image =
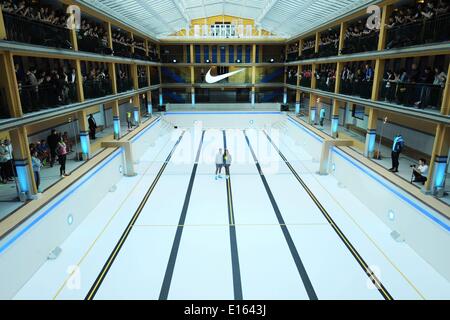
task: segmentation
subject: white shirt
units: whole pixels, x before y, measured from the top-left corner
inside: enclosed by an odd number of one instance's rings
[[[428,165],[424,164],[425,165],[419,165],[417,169],[418,169],[418,170],[421,174],[423,176],[427,176],[428,174],[428,169],[429,169]]]
[[[216,153],[216,164],[223,164],[223,155],[222,153],[218,153],[217,155]]]

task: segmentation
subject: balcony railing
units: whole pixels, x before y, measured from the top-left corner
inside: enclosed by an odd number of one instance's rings
[[[442,15],[435,18],[406,24],[394,27],[387,30],[387,43],[386,48],[388,49],[398,47],[403,47],[421,44],[430,43],[442,42],[450,40],[450,13],[448,14]]]
[[[320,45],[319,48],[318,57],[325,57],[336,56],[338,53],[338,44],[337,42],[335,43],[331,43],[324,45]]]
[[[344,44],[344,48],[342,50],[341,54],[347,54],[373,51],[377,50],[379,34],[379,32],[375,32],[368,35],[359,37],[353,37],[345,40]]]
[[[127,78],[128,79],[119,79],[118,77],[117,82],[117,91],[119,92],[123,92],[128,91],[133,89],[133,82],[132,80]]]
[[[141,88],[148,87],[148,77],[138,77],[138,87]]]
[[[4,88],[0,88],[0,117],[1,119],[10,118],[11,115],[10,114],[9,109],[7,103],[6,97],[6,93]]]
[[[421,83],[410,83],[398,82],[383,80],[380,84],[380,93],[379,100],[406,106],[411,107],[440,109],[442,102],[444,87],[437,85]]]
[[[68,49],[72,48],[70,37],[69,30],[63,27],[41,22],[30,20],[14,14],[3,12],[3,16],[8,40],[44,46]]]
[[[119,56],[129,58],[133,57],[132,56],[131,47],[117,42],[113,42],[113,46],[114,54],[115,56]]]
[[[77,42],[79,50],[82,51],[90,52],[94,53],[111,55],[112,54],[112,50],[108,47],[107,43],[96,37],[86,36],[81,35],[81,33],[77,33]]]
[[[335,90],[335,79],[322,77],[321,78],[317,80],[317,89],[329,92],[334,92]]]
[[[373,85],[373,81],[369,81],[357,79],[356,79],[352,81],[349,80],[341,81],[340,91],[338,91],[342,94],[354,96],[358,96],[362,98],[369,99],[371,98],[371,96]]]
[[[84,95],[86,99],[92,99],[106,96],[107,95],[111,95],[112,93],[112,83],[110,79],[103,79],[99,80],[86,80],[83,84]]]
[[[309,77],[301,77],[300,82],[300,86],[304,87],[311,88],[311,78]]]
[[[28,113],[45,109],[54,108],[72,103],[76,101],[76,88],[75,84],[64,83],[60,82],[52,82],[50,83],[45,83],[38,85],[24,85],[26,86],[19,85],[19,91],[23,112]]]
[[[306,49],[302,50],[301,56],[299,58],[300,60],[304,60],[316,58],[315,48],[308,48],[310,49]]]

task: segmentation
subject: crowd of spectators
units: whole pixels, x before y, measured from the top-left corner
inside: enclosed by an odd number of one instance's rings
[[[330,30],[330,31],[323,33],[320,34],[319,50],[318,55],[320,57],[325,57],[337,55],[339,46],[339,33],[336,31]]]
[[[315,39],[311,39],[309,40],[305,40],[303,43],[301,57],[303,59],[310,59],[315,57],[315,46],[316,42]]]
[[[332,65],[321,65],[319,70],[316,70],[314,75],[316,79],[317,87],[318,89],[326,91],[334,92],[335,87],[336,73],[335,67]]]
[[[449,17],[450,11],[450,5],[448,0],[441,0],[435,1],[431,1],[414,3],[413,5],[405,5],[393,11],[386,25],[388,32],[388,38],[387,49],[417,44],[424,42],[433,42],[450,40],[450,21]],[[440,19],[446,15],[446,19]]]
[[[92,67],[89,71],[83,74],[83,88],[84,94],[86,99],[90,99],[105,96],[112,93],[112,86],[109,75],[107,67]]]
[[[383,83],[381,89],[381,98],[388,102],[422,109],[429,108],[439,108],[444,87],[448,76],[442,68],[438,66],[432,68],[427,66],[421,70],[415,62],[410,68],[404,68],[397,70],[388,69],[383,79]]]
[[[78,33],[78,45],[80,50],[103,54],[112,54],[112,50],[108,47],[107,32],[105,28],[99,23],[92,22],[85,19],[82,19]]]
[[[359,96],[363,98],[369,99],[371,96],[372,89],[374,77],[374,71],[372,66],[368,63],[364,64],[365,65],[359,64],[349,65],[345,65],[340,75],[341,81],[340,93],[348,95],[352,95]]]
[[[49,108],[57,106],[69,104],[76,100],[76,73],[75,69],[67,66],[61,68],[39,69],[33,66],[24,72],[18,63],[15,66],[16,76],[22,105],[24,112],[28,112],[37,111],[44,108]]]
[[[66,25],[69,15],[62,10],[56,10],[50,6],[42,5],[22,0],[18,1],[14,0],[0,0],[1,10],[8,15],[4,17],[7,28],[8,39],[21,42],[25,42],[61,48],[72,48],[68,32]],[[32,24],[24,23],[24,19],[34,23]]]
[[[365,23],[366,19],[362,19],[354,23],[349,26],[346,30],[344,36],[344,45],[341,51],[342,54],[347,54],[367,51],[371,51],[376,50],[378,42],[379,29],[375,28],[368,28]]]

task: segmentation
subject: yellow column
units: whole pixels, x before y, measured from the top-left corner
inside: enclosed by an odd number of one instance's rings
[[[82,102],[85,101],[84,94],[83,83],[83,79],[81,71],[81,63],[79,59],[78,59],[76,60],[75,60],[76,80],[76,87],[78,102]]]
[[[378,100],[379,95],[381,87],[381,82],[383,78],[385,63],[385,61],[378,58],[376,60],[374,72],[374,78],[373,85],[372,89],[371,100],[376,101]]]
[[[341,55],[341,51],[344,47],[345,43],[345,34],[347,26],[347,23],[345,22],[341,22],[340,29],[339,44],[338,51],[338,55]]]
[[[299,42],[299,58],[302,54],[302,51],[304,40],[305,39],[300,39]]]
[[[108,68],[109,78],[111,79],[112,91],[112,92],[114,95],[117,94],[117,79],[115,69],[115,63],[108,63]]]
[[[449,115],[450,113],[450,80],[448,76],[447,77],[446,84],[443,95],[443,99],[441,109],[441,113],[445,115]],[[450,64],[449,66],[447,75],[449,75],[450,69]]]
[[[436,133],[433,147],[432,156],[429,166],[429,175],[424,187],[425,192],[430,193],[436,194],[441,197],[444,191],[445,181],[450,143],[450,127],[443,124],[438,124],[436,128]]]
[[[387,31],[386,25],[390,16],[392,12],[393,6],[391,5],[384,5],[382,9],[382,15],[380,25],[379,39],[378,46],[378,51],[384,50],[386,45]]]
[[[37,197],[35,196],[38,192],[35,181],[34,174],[32,167],[31,154],[30,154],[28,138],[27,131],[25,127],[21,127],[13,129],[9,132],[12,148],[12,152],[17,173],[18,177],[18,185],[20,192],[25,192],[27,199],[33,199]]]
[[[131,53],[133,53],[134,55],[135,49],[133,44],[131,47]],[[130,32],[130,36],[132,40],[134,40],[134,36],[132,32]]]
[[[319,51],[320,34],[319,32],[318,32],[316,32],[315,39],[315,53],[318,53]]]
[[[6,30],[4,22],[2,10],[0,10],[0,40],[3,40],[7,38]]]
[[[192,44],[190,44],[190,64],[194,64],[195,62],[194,49],[194,45]]]
[[[111,23],[109,22],[107,22],[107,36],[108,46],[112,51],[113,49],[112,32]]]
[[[131,74],[133,85],[134,90],[138,90],[139,89],[138,84],[138,75],[137,66],[136,64],[132,64],[131,66],[130,64],[131,70]]]
[[[378,110],[373,108],[368,108],[369,110],[369,114],[367,128],[365,147],[364,154],[366,157],[371,158],[374,156],[375,148],[376,144],[377,122],[378,124]]]
[[[302,71],[302,67],[303,66],[299,65],[297,66],[297,70],[296,89],[296,102],[295,111],[297,115],[300,111],[301,90],[299,89],[300,83],[300,76]]]
[[[252,62],[253,60],[252,69],[252,82],[251,95],[250,99],[252,104],[255,104],[256,102],[256,86],[255,88],[256,80],[256,46],[258,45],[254,44],[253,43],[252,54]]]
[[[316,100],[318,99],[317,96],[312,93],[310,93],[309,104],[309,123],[312,124],[316,124],[317,112],[318,104]]]
[[[150,67],[148,64],[146,67],[147,83],[148,87],[152,86],[151,85],[150,71]]]
[[[14,118],[19,117],[23,115],[21,103],[17,81],[15,71],[14,61],[13,56],[11,52],[6,52],[0,55],[0,74],[3,74],[0,77],[0,85],[5,89],[6,95],[6,100],[8,105],[9,111],[10,116]]]
[[[316,89],[317,85],[317,83],[316,74],[315,76],[317,66],[314,62],[312,65],[311,76],[311,87],[312,89]]]
[[[78,49],[77,34],[75,29],[70,29],[72,30],[69,30],[70,35],[70,39],[72,47],[72,48],[74,51],[78,51]]]

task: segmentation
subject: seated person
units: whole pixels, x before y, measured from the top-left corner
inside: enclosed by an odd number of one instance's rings
[[[424,184],[427,180],[428,170],[429,168],[427,164],[426,163],[426,159],[421,158],[420,160],[419,158],[419,166],[416,167],[415,165],[411,166],[413,167],[413,172],[414,178],[413,182],[418,182]]]

